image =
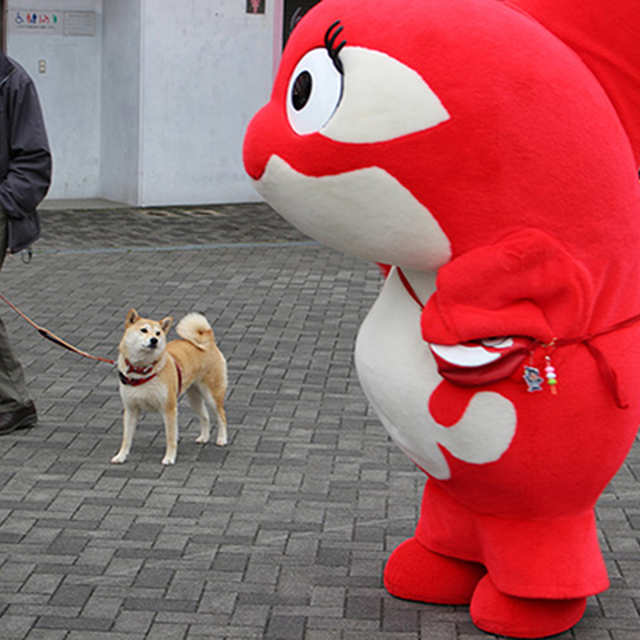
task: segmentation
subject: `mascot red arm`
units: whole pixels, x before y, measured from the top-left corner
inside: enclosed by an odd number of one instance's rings
[[[310,236],[338,249],[391,267],[380,294],[359,331],[355,355],[361,386],[394,441],[428,476],[416,535],[395,549],[385,569],[385,586],[395,596],[432,603],[469,604],[474,623],[486,632],[535,639],[562,632],[582,618],[587,597],[608,588],[608,579],[596,535],[593,506],[631,448],[640,419],[640,201],[637,178],[640,130],[640,13],[632,0],[517,0],[382,0],[370,3],[323,0],[298,24],[286,48],[270,102],[254,117],[245,139],[245,165],[258,190],[276,210]]]

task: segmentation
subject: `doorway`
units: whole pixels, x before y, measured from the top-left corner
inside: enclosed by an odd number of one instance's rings
[[[5,2],[4,0],[0,0],[0,51],[1,51],[6,53],[5,44],[5,33],[6,15]]]
[[[282,47],[283,49],[291,33],[302,16],[314,6],[320,2],[320,0],[284,0],[283,20],[282,31]]]

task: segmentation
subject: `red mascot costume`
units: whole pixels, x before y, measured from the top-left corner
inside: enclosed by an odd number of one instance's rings
[[[535,639],[565,631],[583,616],[587,597],[608,588],[608,579],[596,535],[594,504],[631,448],[640,419],[640,203],[637,174],[640,140],[640,11],[635,0],[376,0],[323,0],[298,24],[286,48],[270,102],[253,119],[245,140],[245,166],[266,200],[305,233],[340,250],[386,265],[386,283],[357,336],[356,362],[363,389],[395,442],[428,476],[416,535],[393,551],[385,570],[385,586],[395,596],[432,603],[469,605],[473,621],[482,631]]]

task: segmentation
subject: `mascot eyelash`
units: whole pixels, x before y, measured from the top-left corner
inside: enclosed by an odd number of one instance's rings
[[[324,43],[330,57],[339,73],[344,75],[344,71],[341,59],[339,57],[340,52],[347,43],[344,39],[336,48],[335,43],[336,40],[344,29],[343,25],[338,27],[332,34],[331,32],[340,24],[340,20],[338,20],[329,27],[325,35]]]

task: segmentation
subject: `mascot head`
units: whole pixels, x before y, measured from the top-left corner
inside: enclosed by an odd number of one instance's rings
[[[287,45],[269,103],[255,116],[245,138],[244,163],[259,192],[285,217],[309,235],[333,247],[373,261],[432,271],[468,250],[495,242],[514,231],[534,227],[560,238],[588,261],[606,260],[611,254],[611,242],[624,245],[629,227],[635,227],[636,179],[632,147],[615,106],[592,71],[565,42],[523,11],[499,0],[388,0],[358,3],[341,0],[322,0],[296,27]],[[599,247],[607,242],[606,257]]]

